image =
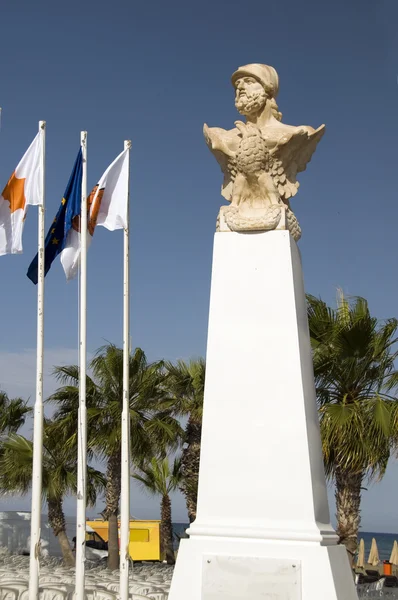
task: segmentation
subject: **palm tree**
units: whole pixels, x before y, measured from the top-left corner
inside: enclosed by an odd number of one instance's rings
[[[74,556],[66,532],[66,526],[63,508],[63,500],[66,495],[76,493],[77,485],[77,472],[76,447],[70,443],[57,423],[45,421],[44,426],[43,449],[42,486],[43,499],[47,502],[49,523],[59,542],[65,564],[69,566],[74,566]],[[0,459],[0,483],[3,489],[11,493],[25,494],[31,489],[33,456],[33,442],[20,435],[12,433],[3,443],[3,453]],[[105,478],[102,473],[88,466],[87,491],[88,504],[92,506],[96,504],[97,494],[105,488]]]
[[[161,558],[166,560],[168,564],[175,564],[175,557],[173,545],[173,535],[170,493],[177,489],[181,480],[181,462],[180,458],[175,458],[171,471],[168,458],[164,458],[160,459],[152,458],[152,460],[141,466],[139,472],[133,474],[133,477],[141,483],[143,488],[151,494],[161,496],[161,515],[160,538],[160,548]]]
[[[199,475],[200,452],[205,376],[205,361],[202,357],[187,363],[180,359],[175,363],[165,362],[166,374],[165,383],[169,392],[173,397],[175,404],[175,410],[177,414],[188,417],[183,440],[184,445],[181,458],[182,478],[180,489],[185,496],[189,520],[192,523],[196,517],[198,479]]]
[[[105,509],[101,515],[109,522],[108,555],[108,568],[116,570],[119,566],[118,529],[118,516],[121,486],[121,419],[123,392],[123,352],[111,343],[99,349],[90,366],[93,377],[87,377],[87,400],[88,447],[101,459],[106,461],[106,478]],[[163,362],[148,363],[144,352],[138,347],[130,357],[130,420],[132,460],[136,465],[141,463],[149,456],[158,456],[168,446],[176,448],[182,431],[178,421],[172,417],[163,384]],[[48,399],[57,404],[56,417],[73,438],[77,433],[78,382],[79,371],[77,366],[55,367],[55,373],[58,380],[65,385],[58,390]]]
[[[10,399],[5,391],[0,391],[0,435],[15,432],[25,423],[26,416],[32,411],[31,407],[27,406],[27,402],[20,398]]]
[[[337,533],[352,559],[356,550],[360,516],[361,489],[364,481],[383,478],[391,452],[396,449],[398,437],[398,412],[397,393],[398,375],[394,365],[398,352],[394,347],[397,341],[398,319],[391,319],[381,322],[371,316],[365,299],[358,297],[348,299],[341,293],[337,308],[331,309],[320,299],[308,295],[308,316],[313,356],[315,377],[325,469],[328,477],[334,481],[336,488]]]
[[[0,390],[0,443],[11,433],[16,433],[20,427],[24,425],[27,415],[32,412],[32,407],[27,406],[27,402],[20,398],[10,399],[6,392]],[[0,445],[0,457],[4,451],[2,445]]]

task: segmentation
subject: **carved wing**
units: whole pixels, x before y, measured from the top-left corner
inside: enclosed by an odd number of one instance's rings
[[[298,172],[304,171],[325,131],[325,125],[321,125],[316,131],[311,128],[301,127],[296,130],[291,136],[282,138],[271,153],[272,159],[272,164],[271,171],[274,182],[282,199],[288,203],[288,199],[296,194],[299,186],[299,183],[296,178]]]
[[[227,131],[221,128],[209,128],[205,123],[203,131],[205,139],[208,146],[220,166],[224,176],[221,193],[224,198],[230,201],[232,197],[233,184],[237,173],[235,158],[237,149],[240,139],[240,135],[237,129]]]

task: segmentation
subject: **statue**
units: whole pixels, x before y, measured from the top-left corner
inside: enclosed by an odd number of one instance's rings
[[[277,73],[273,67],[260,64],[251,64],[239,68],[232,76],[232,83],[235,88],[235,105],[240,114],[246,117],[246,122],[236,121],[235,128],[227,131],[221,128],[204,126],[204,134],[207,144],[219,163],[224,174],[224,180],[221,193],[231,204],[221,207],[217,222],[217,231],[236,231],[240,232],[263,231],[275,229],[288,229],[296,242],[301,236],[301,230],[297,220],[290,208],[289,199],[297,193],[299,185],[296,179],[297,173],[304,170],[325,130],[324,124],[315,130],[309,126],[294,126],[286,125],[281,122],[282,115],[278,110],[275,98],[278,92],[279,82]]]

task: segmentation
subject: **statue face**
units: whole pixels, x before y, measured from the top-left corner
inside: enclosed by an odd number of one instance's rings
[[[267,96],[262,84],[253,77],[243,77],[236,80],[235,85],[236,94],[235,97],[235,105],[239,113],[243,115],[249,115],[257,112],[262,109],[266,102]]]

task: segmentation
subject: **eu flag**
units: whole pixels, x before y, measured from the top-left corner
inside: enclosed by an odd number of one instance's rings
[[[46,276],[55,258],[64,248],[68,234],[73,224],[73,219],[79,216],[81,211],[82,168],[82,152],[80,148],[63,198],[60,207],[47,235],[45,241],[45,274]],[[28,278],[36,285],[38,281],[38,255],[36,254],[29,267],[27,273]]]

